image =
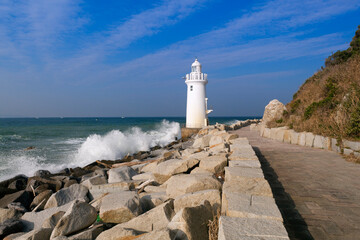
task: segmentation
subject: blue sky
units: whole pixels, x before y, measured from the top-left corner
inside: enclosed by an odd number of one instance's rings
[[[264,107],[270,100],[276,98],[285,103],[289,102],[301,84],[322,66],[326,57],[335,51],[347,48],[360,22],[360,0],[305,0],[301,1],[287,0],[258,1],[208,0],[166,0],[158,1],[134,0],[109,1],[51,0],[0,0],[0,117],[37,117],[136,116],[185,116],[186,100],[186,86],[182,77],[190,71],[190,66],[196,55],[209,79],[207,90],[210,105],[214,108],[213,116],[249,116],[262,115]]]

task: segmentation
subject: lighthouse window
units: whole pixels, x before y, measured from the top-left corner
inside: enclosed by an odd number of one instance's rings
[[[191,84],[190,88],[190,91],[193,91],[193,86]]]

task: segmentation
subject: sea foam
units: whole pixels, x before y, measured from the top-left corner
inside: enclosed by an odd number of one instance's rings
[[[162,123],[157,126],[155,130],[144,132],[139,127],[134,127],[127,131],[123,132],[117,130],[113,130],[103,136],[96,134],[90,135],[80,147],[75,157],[76,162],[80,165],[86,165],[96,160],[100,160],[104,159],[109,160],[113,160],[121,158],[128,154],[132,154],[141,151],[146,151],[155,146],[159,146],[163,147],[171,142],[180,137],[180,123],[163,120]]]

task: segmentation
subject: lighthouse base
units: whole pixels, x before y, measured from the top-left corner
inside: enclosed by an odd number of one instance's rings
[[[189,128],[183,127],[185,128],[181,128],[181,138],[183,139],[187,139],[191,137],[193,135],[198,133],[201,129],[202,128]]]

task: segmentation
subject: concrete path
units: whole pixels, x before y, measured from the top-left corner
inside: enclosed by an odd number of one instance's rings
[[[289,234],[290,239],[335,239],[348,240],[360,239],[360,164],[356,164],[345,161],[340,155],[330,151],[316,149],[283,143],[270,139],[260,137],[258,131],[250,131],[249,126],[235,131],[240,137],[247,137],[259,158],[266,178],[269,182],[273,192],[277,204],[283,216],[285,226]]]

